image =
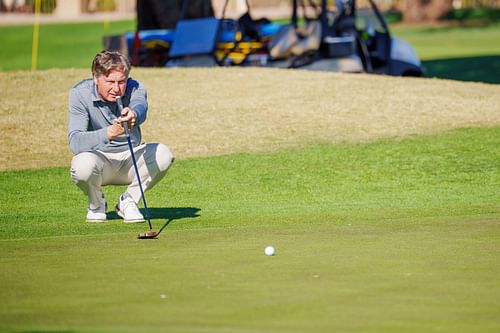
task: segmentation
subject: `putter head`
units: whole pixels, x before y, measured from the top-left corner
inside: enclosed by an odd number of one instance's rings
[[[159,234],[158,232],[151,230],[138,234],[138,239],[152,239],[156,238]]]

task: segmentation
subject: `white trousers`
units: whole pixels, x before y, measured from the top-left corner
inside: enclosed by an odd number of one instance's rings
[[[130,150],[117,153],[112,153],[97,151],[80,153],[74,156],[71,163],[71,177],[74,183],[88,196],[89,208],[94,209],[98,208],[101,203],[102,194],[101,187],[107,185],[128,185],[127,191],[132,197],[137,204],[140,200],[141,196],[138,179],[137,179]],[[151,189],[157,182],[163,178],[174,161],[174,157],[169,148],[162,144],[155,143],[151,144],[143,144],[134,148],[134,153],[136,160],[142,185],[144,191]]]

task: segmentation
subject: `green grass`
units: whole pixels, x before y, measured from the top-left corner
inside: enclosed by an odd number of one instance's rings
[[[67,168],[0,172],[0,296],[0,331],[144,332],[491,332],[500,330],[499,244],[500,238],[500,173],[498,168],[500,139],[500,128],[459,130],[436,136],[399,140],[384,140],[366,144],[323,145],[269,154],[245,154],[177,161],[165,180],[147,194],[155,229],[166,226],[158,240],[136,241],[135,234],[146,229],[146,225],[125,225],[112,214],[107,225],[84,224],[85,198],[70,181]],[[122,188],[105,188],[108,200],[112,205]],[[267,258],[263,253],[265,245],[275,245],[277,256]]]
[[[135,21],[117,21],[111,23],[107,32],[103,23],[53,24],[41,24],[40,31],[38,69],[57,68],[90,68],[90,61],[103,47],[103,36],[117,34],[135,30]],[[0,66],[0,70],[31,69],[31,58],[33,26],[0,26]]]
[[[453,26],[419,27],[397,26],[392,28],[393,34],[411,43],[416,49],[419,57],[423,60],[469,57],[500,55],[500,44],[493,42],[500,39],[500,24],[496,23],[485,26],[468,27],[464,26]]]
[[[417,27],[397,26],[392,29],[394,35],[409,42],[415,47],[425,69],[425,76],[466,81],[477,81],[500,84],[500,44],[492,41],[500,40],[500,23],[493,23],[489,25],[470,27],[464,26],[442,27]]]

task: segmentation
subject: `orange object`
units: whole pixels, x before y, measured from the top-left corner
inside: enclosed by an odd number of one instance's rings
[[[139,31],[136,31],[134,37],[132,54],[132,58],[131,61],[133,66],[138,66],[140,65],[139,50],[141,47],[141,42],[139,34]]]

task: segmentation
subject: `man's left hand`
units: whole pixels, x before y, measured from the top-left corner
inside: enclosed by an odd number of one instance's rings
[[[122,123],[127,121],[129,129],[133,129],[136,123],[136,115],[134,111],[128,107],[126,107],[122,110],[120,120]]]

